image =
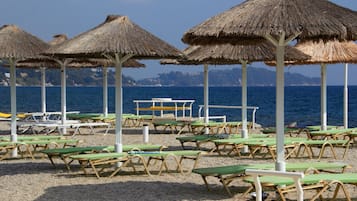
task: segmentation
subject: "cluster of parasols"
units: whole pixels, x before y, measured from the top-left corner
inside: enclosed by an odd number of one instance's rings
[[[116,71],[116,101],[115,112],[117,117],[115,130],[116,138],[115,146],[117,152],[122,152],[122,127],[121,123],[122,107],[122,87],[121,83],[122,67],[142,66],[136,59],[163,59],[160,63],[173,64],[204,64],[207,73],[207,65],[234,64],[242,64],[242,119],[243,123],[242,136],[247,137],[246,64],[250,62],[263,61],[270,65],[276,66],[276,92],[277,170],[285,170],[284,153],[284,65],[312,64],[321,63],[321,73],[324,77],[327,63],[354,63],[357,58],[357,47],[354,41],[357,39],[357,12],[340,6],[325,0],[248,0],[224,12],[210,18],[189,30],[183,34],[182,41],[190,45],[187,49],[180,51],[132,22],[127,16],[111,15],[101,24],[68,40],[62,35],[57,35],[51,43],[47,43],[13,25],[6,25],[0,28],[0,60],[10,66],[11,104],[12,121],[11,126],[11,137],[13,141],[17,141],[16,128],[16,88],[15,67],[28,66],[61,68],[62,93],[62,123],[65,123],[66,115],[65,76],[66,67],[89,67],[100,66],[105,67],[114,66]],[[321,123],[322,127],[326,126],[326,99],[321,101]],[[326,98],[326,80],[322,77],[322,97]],[[208,89],[205,87],[205,105],[208,106]],[[205,107],[205,120],[208,121],[208,107]],[[205,86],[208,86],[208,77],[206,73]]]

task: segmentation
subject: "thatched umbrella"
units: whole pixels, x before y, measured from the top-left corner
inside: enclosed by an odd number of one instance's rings
[[[357,13],[349,9],[341,7],[325,0],[249,0],[222,13],[210,18],[202,23],[188,30],[183,36],[182,40],[187,43],[192,44],[242,43],[256,42],[266,39],[273,43],[277,47],[276,54],[277,67],[276,70],[276,117],[277,139],[277,156],[276,169],[285,171],[284,148],[284,65],[283,61],[284,47],[295,38],[301,39],[312,38],[322,38],[329,39],[333,38],[353,40],[357,38],[356,30],[357,24]]]
[[[327,41],[319,40],[302,40],[295,45],[296,49],[297,49],[306,54],[311,56],[311,58],[307,60],[303,61],[286,61],[285,64],[288,65],[315,64],[321,64],[321,129],[326,131],[327,127],[327,109],[326,71],[326,64],[346,63],[345,68],[344,98],[344,127],[348,129],[348,98],[347,75],[347,63],[357,63],[357,44],[352,41],[345,41],[331,40]],[[265,62],[269,65],[274,65],[275,67],[275,62]]]
[[[242,78],[241,82],[242,88],[242,137],[248,137],[247,120],[247,72],[246,70],[248,62],[271,61],[275,59],[274,53],[276,48],[271,43],[266,42],[255,45],[234,45],[228,44],[216,45],[190,46],[183,51],[187,58],[173,60],[173,59],[160,60],[162,64],[196,65],[203,64],[204,66],[204,101],[205,123],[208,123],[209,106],[208,95],[208,64],[215,65],[242,64]],[[285,55],[285,59],[288,60],[292,59],[301,61],[309,59],[310,57],[292,47],[288,46]]]
[[[59,58],[73,58],[90,57],[107,58],[115,63],[116,73],[116,99],[115,103],[116,123],[116,127],[115,131],[116,137],[115,147],[117,152],[122,152],[122,124],[121,120],[122,116],[122,64],[129,59],[151,59],[172,58],[176,58],[180,56],[181,52],[167,43],[150,33],[134,23],[126,16],[109,15],[104,22],[96,27],[77,36],[72,39],[67,41],[56,47],[51,48],[44,53],[47,55]]]
[[[11,96],[11,139],[13,142],[17,142],[16,125],[16,70],[15,70],[17,62],[22,59],[36,55],[48,48],[48,44],[36,37],[26,32],[18,27],[14,25],[5,25],[0,28],[0,59],[4,62],[10,63],[10,74]],[[12,152],[13,157],[17,157],[17,149]]]
[[[42,113],[45,114],[46,112],[46,92],[45,87],[46,83],[45,74],[45,69],[49,67],[52,68],[59,68],[61,67],[59,63],[55,61],[51,58],[47,56],[41,55],[36,55],[38,56],[25,59],[18,62],[17,67],[26,68],[41,68],[41,91]],[[78,68],[87,67],[92,68],[103,67],[103,115],[106,116],[108,115],[108,92],[107,67],[115,65],[114,63],[107,59],[98,59],[85,58],[81,59],[74,59],[69,63],[67,67],[74,68]],[[53,39],[48,43],[52,46],[58,45],[69,39],[65,34],[58,34],[53,36]],[[123,67],[145,67],[145,65],[133,59],[124,62]]]

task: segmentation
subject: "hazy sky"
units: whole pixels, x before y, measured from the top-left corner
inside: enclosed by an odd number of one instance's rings
[[[63,0],[59,1],[39,0],[1,0],[0,20],[1,24],[14,24],[46,41],[51,40],[53,35],[63,33],[71,37],[88,30],[103,22],[108,14],[112,14],[127,15],[135,23],[176,47],[183,50],[187,45],[181,42],[181,38],[184,32],[208,18],[226,10],[244,1],[241,0],[132,0],[106,0],[102,1],[94,0]],[[193,72],[202,71],[202,66],[188,66],[160,65],[158,61],[141,61],[147,65],[147,69],[124,70],[124,75],[129,75],[136,79],[156,76],[160,72],[178,71]],[[338,65],[329,65],[327,75],[328,85],[343,85],[343,64]],[[318,65],[293,67],[286,69],[290,72],[297,72],[312,77],[320,77],[320,69]],[[342,6],[357,10],[357,0],[331,0]],[[357,65],[350,64],[349,73],[349,84],[357,85],[357,79],[353,79],[357,73]],[[263,63],[253,63],[252,66],[266,68]],[[236,66],[220,67],[212,67],[209,69],[224,68],[231,68]]]

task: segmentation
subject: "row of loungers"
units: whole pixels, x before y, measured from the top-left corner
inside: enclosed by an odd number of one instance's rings
[[[89,175],[88,167],[99,178],[106,169],[114,169],[110,175],[113,176],[126,167],[132,167],[135,172],[137,167],[141,166],[146,174],[151,175],[149,168],[150,160],[161,161],[161,166],[157,170],[159,175],[163,170],[169,171],[169,166],[167,162],[171,157],[176,163],[175,171],[184,173],[183,162],[188,159],[194,161],[192,167],[189,167],[187,171],[189,172],[196,167],[199,158],[201,154],[205,153],[204,151],[194,150],[186,150],[164,151],[167,147],[161,145],[149,144],[139,144],[123,145],[123,153],[114,153],[114,146],[96,146],[78,147],[77,145],[79,141],[74,139],[67,139],[61,136],[19,136],[17,143],[10,142],[10,137],[0,137],[0,152],[5,153],[1,156],[0,161],[8,157],[12,150],[16,148],[22,153],[28,153],[34,160],[34,153],[40,152],[43,154],[47,155],[52,165],[56,166],[54,161],[55,157],[61,159],[64,163],[67,169],[70,170],[70,164],[74,161],[78,161],[84,173]],[[115,165],[120,162],[123,163],[119,166]],[[55,148],[51,147],[52,144],[56,144]],[[60,144],[64,145],[60,148],[59,148]]]
[[[357,173],[342,173],[330,174],[326,173],[316,174],[301,174],[302,179],[298,179],[285,176],[280,176],[284,174],[284,173],[274,171],[274,175],[269,171],[250,170],[246,170],[246,174],[253,175],[253,177],[247,177],[242,181],[252,184],[252,187],[247,190],[243,195],[244,196],[246,195],[255,188],[259,189],[263,188],[265,189],[272,188],[279,194],[282,201],[286,201],[286,194],[290,192],[297,192],[297,200],[304,200],[303,191],[311,190],[316,192],[313,196],[309,198],[310,201],[314,201],[318,199],[323,200],[323,196],[327,191],[327,194],[331,192],[333,193],[332,200],[336,200],[336,199],[341,190],[342,192],[342,200],[352,201],[351,197],[346,185],[357,185]],[[301,193],[299,196],[299,190]],[[263,174],[264,176],[259,175]]]
[[[206,186],[207,190],[211,190],[210,189],[207,177],[217,178],[222,184],[227,193],[232,196],[234,195],[231,191],[229,185],[238,180],[245,181],[249,183],[253,183],[253,180],[245,174],[245,171],[249,169],[272,170],[274,169],[274,163],[269,163],[267,164],[248,164],[236,165],[222,166],[202,168],[197,168],[192,170],[192,173],[199,174],[202,178]],[[337,162],[312,162],[306,163],[286,163],[286,171],[298,171],[307,173],[312,172],[318,174],[325,172],[342,175],[347,173],[344,173],[346,169],[350,168],[349,164]],[[279,184],[283,184],[280,179],[270,179],[271,183],[279,183],[275,185],[279,187]],[[253,188],[248,188],[243,196],[247,195]],[[354,179],[357,175],[355,173]],[[281,193],[284,194],[285,192]]]
[[[178,135],[184,132],[184,131],[195,134],[201,134],[205,133],[206,130],[208,130],[209,134],[221,134],[225,133],[228,134],[239,133],[241,128],[242,128],[242,122],[235,122],[237,121],[229,122],[219,122],[211,121],[207,123],[206,123],[202,120],[185,120],[163,119],[153,119],[152,123],[156,131],[160,129],[164,131],[169,131],[174,134],[178,134]],[[249,122],[248,127],[250,128],[252,127],[252,123]]]
[[[197,148],[200,149],[202,144],[210,143],[214,145],[210,152],[216,151],[220,155],[230,155],[234,154],[241,157],[241,152],[244,147],[249,147],[248,157],[255,158],[262,154],[263,157],[270,156],[275,160],[276,143],[276,139],[264,134],[250,134],[248,138],[243,138],[239,135],[207,135],[185,136],[176,137],[180,142],[184,150],[187,143],[195,143]],[[329,149],[332,153],[333,157],[337,159],[335,148],[340,147],[344,148],[344,153],[342,157],[343,159],[346,155],[352,142],[348,139],[344,140],[333,139],[325,140],[320,140],[292,137],[285,138],[285,143],[284,147],[286,151],[286,158],[293,157],[291,156],[300,157],[305,156],[311,159],[317,157],[320,159],[325,156],[325,152]],[[318,149],[319,153],[315,155],[313,149]]]
[[[9,157],[11,152],[16,149],[22,158],[27,157],[34,159],[34,155],[40,151],[53,148],[57,148],[76,147],[81,141],[77,139],[68,139],[61,136],[19,136],[17,142],[11,142],[9,137],[0,137],[0,161]]]
[[[197,134],[202,134],[207,128],[211,134],[228,133],[238,133],[242,126],[242,122],[235,122],[237,121],[229,122],[221,122],[211,121],[207,123],[204,123],[203,120],[191,119],[184,119],[164,118],[151,115],[137,115],[128,113],[122,115],[123,123],[123,127],[139,127],[145,124],[152,124],[156,131],[161,130],[166,131],[177,134],[181,134],[185,131],[191,132]],[[113,123],[115,120],[115,114],[109,114],[106,117],[101,114],[93,113],[86,114],[71,114],[67,117],[73,120],[79,120],[82,122],[109,122]],[[253,126],[251,122],[248,122],[248,127],[250,128]]]
[[[51,149],[40,151],[43,153],[47,155],[51,163],[55,168],[56,166],[54,161],[55,157],[61,159],[64,163],[67,169],[70,170],[70,164],[71,164],[73,160],[70,160],[70,156],[89,153],[102,152],[114,152],[114,146],[88,146],[84,147],[75,147],[67,148]],[[123,145],[123,152],[134,151],[163,151],[161,150],[168,148],[166,147],[161,145],[149,144],[134,144],[130,145]]]
[[[157,168],[156,170],[160,176],[163,170],[169,171],[169,166],[167,160],[172,157],[176,164],[175,171],[181,172],[182,174],[185,172],[183,165],[183,161],[187,159],[189,160],[193,160],[194,164],[185,171],[191,172],[192,169],[196,167],[200,156],[206,152],[195,150],[178,150],[176,151],[133,151],[118,153],[103,153],[85,154],[73,155],[69,157],[73,160],[78,160],[85,175],[91,174],[88,170],[89,167],[98,179],[104,174],[106,169],[110,169],[110,173],[109,178],[115,175],[125,167],[129,167],[133,168],[134,172],[138,172],[136,168],[141,167],[147,175],[151,175],[151,171],[149,169],[150,162],[153,160],[162,162],[158,170]]]

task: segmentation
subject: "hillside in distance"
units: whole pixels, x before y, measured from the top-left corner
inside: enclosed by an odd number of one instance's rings
[[[131,77],[123,75],[123,86],[203,86],[203,72],[190,73],[175,71],[160,74],[156,77],[137,80]],[[102,69],[98,68],[94,69],[90,68],[80,68],[76,69],[67,69],[67,86],[101,86],[103,82],[102,75]],[[241,68],[232,68],[234,69],[220,70],[211,70],[209,73],[209,86],[241,86]],[[248,86],[275,86],[275,71],[271,71],[266,69],[251,67],[247,67],[247,78]],[[40,86],[41,74],[40,69],[28,69],[20,68],[16,70],[16,82],[18,86]],[[286,86],[311,86],[320,84],[320,78],[312,78],[296,73],[285,73],[285,82]],[[46,86],[60,86],[60,69],[46,69]],[[5,67],[0,67],[0,86],[9,86],[9,68]],[[113,70],[109,70],[108,77],[108,86],[115,86],[115,73]]]

